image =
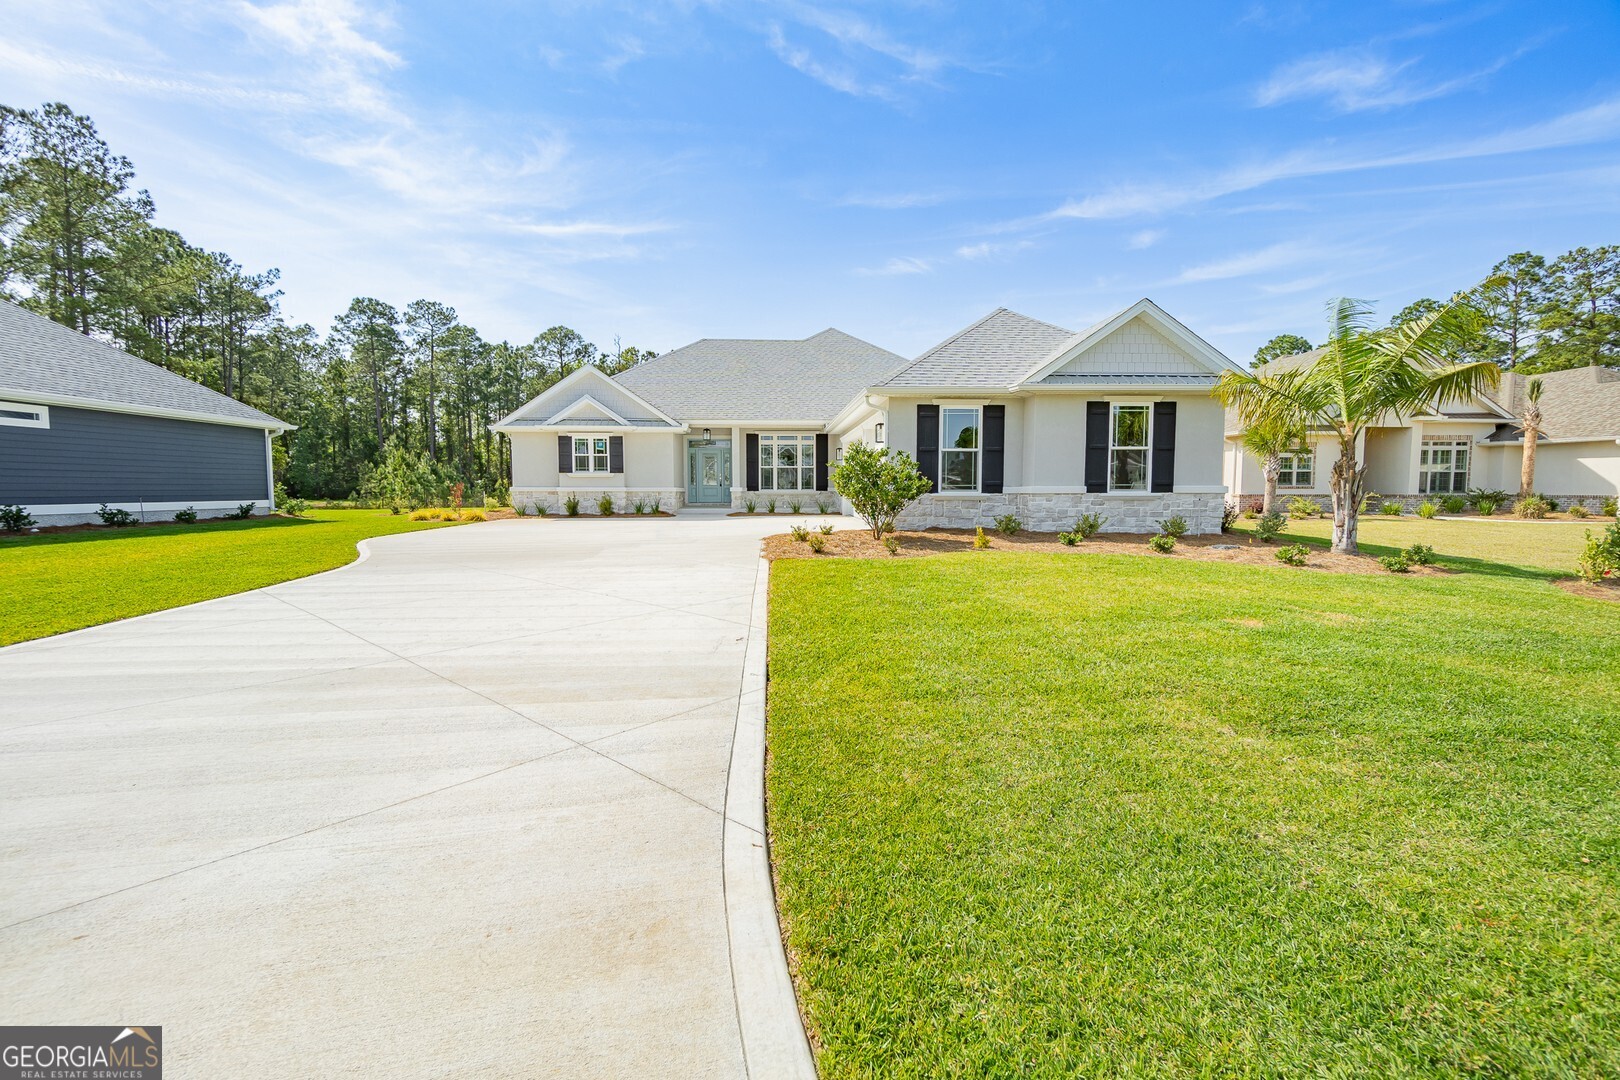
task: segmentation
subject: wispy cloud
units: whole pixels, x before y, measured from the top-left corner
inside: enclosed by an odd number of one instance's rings
[[[886,194],[851,194],[838,199],[834,205],[842,207],[849,207],[893,210],[919,208],[937,205],[948,200],[952,196],[943,192],[921,192],[902,192]]]
[[[777,0],[764,5],[774,13],[766,28],[766,41],[780,60],[801,73],[840,93],[899,105],[907,88],[935,84],[947,69],[969,67],[967,63],[940,50],[903,40],[881,25],[851,13],[797,0]]]
[[[861,276],[897,276],[930,273],[934,267],[930,260],[914,257],[893,257],[879,267],[857,268],[854,273]]]
[[[1143,250],[1153,246],[1166,235],[1166,230],[1160,229],[1145,229],[1132,234],[1127,241],[1127,247],[1132,250]]]
[[[1033,241],[1026,240],[1010,243],[982,242],[958,247],[954,253],[960,260],[977,261],[1006,255],[1033,247]]]
[[[1101,220],[1171,212],[1283,181],[1379,169],[1473,159],[1609,141],[1620,136],[1620,96],[1543,121],[1495,133],[1395,151],[1366,148],[1359,152],[1326,148],[1301,150],[1212,172],[1177,183],[1153,183],[1124,186],[1067,201],[1045,214],[1004,224],[1003,229],[1028,228],[1064,219]]]
[[[1341,113],[1391,108],[1443,97],[1481,84],[1534,45],[1528,45],[1483,67],[1458,76],[1437,81],[1420,79],[1415,69],[1419,59],[1391,60],[1368,48],[1336,50],[1297,59],[1281,66],[1255,91],[1254,102],[1263,108],[1301,99],[1322,98]]]
[[[1239,254],[1185,269],[1173,279],[1173,283],[1181,284],[1222,280],[1246,276],[1297,264],[1307,259],[1316,257],[1319,253],[1297,242],[1290,241],[1275,244],[1265,248]]]

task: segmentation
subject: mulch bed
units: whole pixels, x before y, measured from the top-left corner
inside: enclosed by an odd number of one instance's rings
[[[1586,598],[1620,602],[1620,581],[1611,580],[1600,583],[1593,583],[1574,578],[1567,578],[1554,581],[1556,586],[1572,594]]]
[[[1259,543],[1243,536],[1219,535],[1183,537],[1170,555],[1159,555],[1146,545],[1151,534],[1101,534],[1072,547],[1062,544],[1055,533],[1022,532],[1010,537],[987,531],[993,546],[988,550],[1064,554],[1124,554],[1162,558],[1180,558],[1342,573],[1387,574],[1375,557],[1334,554],[1313,546],[1304,567],[1286,567],[1274,556],[1280,545]],[[819,557],[807,544],[787,534],[772,535],[764,539],[764,555],[769,559],[835,557],[876,559],[920,557],[962,551],[973,552],[974,531],[932,528],[924,530],[896,532],[901,547],[895,557],[866,530],[838,531],[824,537],[825,549]],[[1411,575],[1444,575],[1451,572],[1435,566],[1412,566]]]

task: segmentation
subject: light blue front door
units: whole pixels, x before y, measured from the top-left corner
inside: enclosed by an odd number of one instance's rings
[[[731,496],[731,449],[728,443],[688,444],[688,475],[687,502],[691,505],[729,505]]]

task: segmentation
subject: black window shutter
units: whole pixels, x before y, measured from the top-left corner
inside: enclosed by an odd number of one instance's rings
[[[1108,463],[1110,410],[1108,401],[1087,401],[1086,444],[1084,471],[1085,488],[1088,493],[1105,493],[1108,488]]]
[[[822,492],[829,491],[829,436],[825,433],[818,433],[815,437],[815,490]]]
[[[983,412],[983,423],[981,492],[988,494],[999,494],[1003,492],[1004,479],[1005,429],[1005,406],[999,404],[985,405]]]
[[[745,436],[746,458],[746,491],[759,491],[759,439],[757,433],[749,433]]]
[[[572,436],[567,435],[558,435],[558,471],[565,474],[573,472]]]
[[[939,406],[934,404],[918,404],[917,409],[916,440],[917,460],[920,473],[930,481],[930,490],[937,490],[939,479]]]
[[[609,439],[609,473],[614,474],[622,474],[624,470],[624,437],[620,435],[611,435]]]
[[[1150,491],[1174,491],[1176,487],[1176,402],[1153,402],[1153,460],[1149,484]]]
[[[1172,492],[1174,487],[1174,464],[1176,444],[1176,425],[1177,407],[1175,401],[1161,401],[1154,404],[1150,483],[1150,490],[1154,492]]]

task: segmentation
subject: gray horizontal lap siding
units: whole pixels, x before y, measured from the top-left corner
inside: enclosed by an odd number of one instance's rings
[[[49,429],[0,425],[0,502],[33,505],[137,502],[268,500],[265,434],[259,429],[55,406],[49,407]]]

